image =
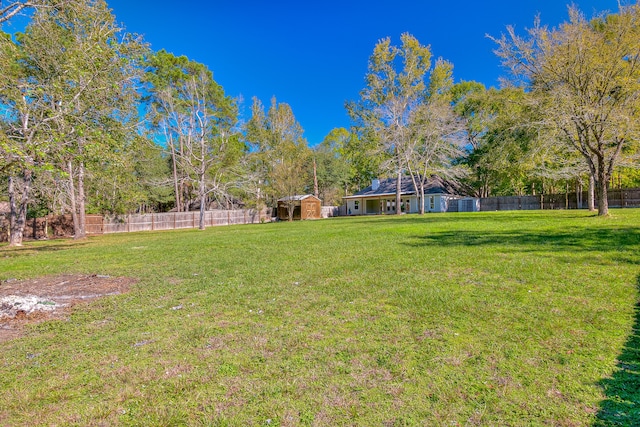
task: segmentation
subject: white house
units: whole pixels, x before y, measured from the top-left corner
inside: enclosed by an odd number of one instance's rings
[[[396,210],[396,177],[383,180],[373,180],[372,185],[351,196],[343,197],[348,215],[367,215],[394,214]],[[452,184],[447,182],[436,176],[432,176],[425,185],[425,212],[437,212],[458,211],[458,200],[462,199]],[[401,183],[401,211],[407,213],[419,213],[419,198],[412,181],[410,177],[403,177]],[[479,205],[473,200],[471,210],[479,210]],[[465,208],[469,209],[466,201]]]

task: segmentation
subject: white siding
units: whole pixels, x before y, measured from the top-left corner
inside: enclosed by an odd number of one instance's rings
[[[410,205],[411,209],[410,209],[409,213],[419,213],[419,201],[417,197],[413,196],[411,197],[410,198]]]
[[[359,199],[348,199],[347,202],[347,215],[363,215],[364,213],[364,205],[363,200]]]
[[[426,194],[424,200],[424,204],[425,212],[440,212],[441,210],[441,197],[438,195],[432,195]]]

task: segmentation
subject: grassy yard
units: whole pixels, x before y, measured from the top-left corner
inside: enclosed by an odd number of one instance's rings
[[[640,425],[640,317],[638,313],[640,264],[640,210],[612,210],[612,218],[601,219],[579,211],[513,212],[332,219],[323,221],[239,226],[186,231],[105,235],[82,242],[58,241],[28,243],[23,249],[0,249],[0,280],[71,272],[134,277],[141,279],[129,294],[104,298],[76,309],[68,321],[51,321],[30,328],[27,337],[5,343],[0,350],[0,425],[133,425],[254,426],[337,425],[388,426],[589,426]]]

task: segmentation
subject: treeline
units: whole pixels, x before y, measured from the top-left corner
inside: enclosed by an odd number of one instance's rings
[[[310,147],[289,105],[272,100],[267,109],[256,97],[252,100],[250,120],[239,122],[239,101],[228,96],[207,66],[164,51],[152,52],[141,37],[125,32],[103,0],[25,0],[12,2],[0,9],[0,23],[28,10],[31,18],[23,33],[0,35],[0,170],[3,199],[10,203],[10,245],[20,245],[26,218],[51,213],[72,213],[76,239],[85,237],[85,213],[119,213],[199,210],[202,228],[205,208],[270,207],[278,197],[313,192],[327,204],[340,203],[340,198],[369,185],[372,178],[383,176],[411,176],[418,194],[422,194],[426,179],[435,174],[454,180],[471,195],[490,196],[592,189],[590,205],[605,215],[607,185],[637,186],[640,176],[636,171],[640,83],[639,6],[623,7],[616,13],[587,20],[576,8],[569,8],[570,20],[554,30],[537,24],[522,37],[511,30],[497,40],[497,52],[511,72],[502,89],[487,88],[476,82],[454,82],[452,63],[432,57],[431,50],[409,34],[402,35],[400,46],[392,46],[390,39],[381,40],[374,48],[360,98],[345,105],[352,119],[351,129],[334,128],[319,146]]]

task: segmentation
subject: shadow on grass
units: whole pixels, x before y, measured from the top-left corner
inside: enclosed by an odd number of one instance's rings
[[[57,243],[48,243],[51,241],[41,241],[35,242],[31,241],[25,242],[23,246],[13,247],[6,245],[0,246],[0,257],[17,257],[32,254],[35,252],[52,252],[64,250],[75,249],[87,245],[89,242],[85,240],[80,241],[66,240],[57,240]]]
[[[556,231],[509,230],[505,231],[476,231],[466,230],[439,232],[430,233],[422,236],[415,236],[406,244],[414,247],[429,246],[449,247],[454,246],[500,246],[509,251],[532,252],[543,251],[562,252],[567,251],[586,252],[595,251],[603,253],[617,252],[621,255],[626,252],[635,253],[640,247],[640,229],[635,227],[601,229],[586,229],[582,227],[566,227]],[[638,257],[634,256],[625,258],[620,257],[620,261],[635,264],[640,264]]]
[[[599,384],[603,389],[607,398],[600,403],[600,407],[594,427],[627,426],[640,426],[640,301],[636,304],[635,319],[632,331],[626,343],[623,351],[617,360],[617,370],[611,378],[603,379]],[[640,291],[640,277],[638,277],[637,286]]]
[[[362,215],[342,216],[331,218],[333,220],[339,220],[350,221],[353,223],[369,223],[371,222],[397,224],[399,220],[404,223],[415,224],[442,223],[452,223],[483,222],[494,223],[501,219],[512,221],[523,221],[528,222],[547,219],[555,221],[559,212],[562,214],[561,218],[565,220],[576,219],[596,218],[598,214],[592,214],[583,210],[547,210],[545,211],[535,210],[505,211],[474,213],[427,213],[423,215],[417,214],[404,214],[400,215],[390,214],[370,214]]]

